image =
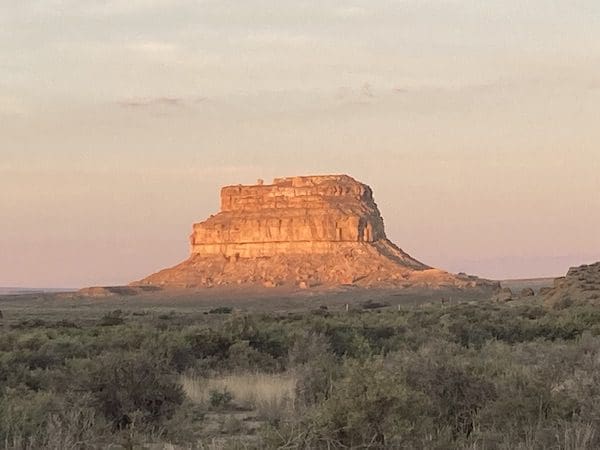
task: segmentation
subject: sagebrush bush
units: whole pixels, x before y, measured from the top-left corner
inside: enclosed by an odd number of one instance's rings
[[[223,408],[227,406],[231,403],[233,396],[227,389],[223,388],[224,389],[212,389],[209,393],[209,399],[210,405],[214,408]]]
[[[168,366],[162,361],[153,360],[150,355],[140,354],[119,355],[107,354],[99,360],[97,366],[90,375],[89,388],[94,400],[94,405],[112,425],[114,430],[121,430],[128,427],[133,421],[133,415],[137,412],[140,420],[139,426],[154,428],[172,417],[178,407],[183,403],[184,397],[182,387],[168,370]]]

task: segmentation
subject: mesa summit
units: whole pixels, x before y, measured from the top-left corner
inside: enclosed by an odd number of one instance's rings
[[[130,286],[146,286],[188,288],[203,288],[232,285],[257,285],[265,287],[292,286],[303,288],[349,285],[364,287],[495,288],[497,283],[462,274],[457,275],[430,267],[407,254],[386,237],[383,218],[374,200],[372,188],[347,175],[320,175],[277,178],[269,185],[260,180],[254,185],[238,185],[226,186],[221,189],[221,211],[202,222],[194,224],[190,240],[190,257],[182,263],[135,282]]]

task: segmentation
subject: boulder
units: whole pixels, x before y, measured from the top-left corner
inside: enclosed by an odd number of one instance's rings
[[[588,304],[596,306],[600,306],[600,262],[597,263],[570,268],[566,276],[555,279],[553,288],[543,291],[544,304],[549,307],[555,309],[561,309],[574,304]]]
[[[523,288],[520,293],[520,297],[530,297],[535,295],[535,291],[531,288],[527,287],[528,288]]]
[[[508,302],[513,300],[513,293],[511,289],[507,287],[501,289],[494,295],[493,300],[497,302]]]

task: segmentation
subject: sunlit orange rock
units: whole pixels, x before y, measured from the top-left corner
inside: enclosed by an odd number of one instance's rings
[[[408,255],[387,239],[382,218],[370,187],[346,175],[279,177],[268,186],[260,180],[256,185],[225,186],[221,191],[221,212],[195,225],[190,238],[191,258],[176,266],[159,272],[133,284],[184,287],[210,287],[234,284],[253,284],[266,287],[294,285],[304,289],[316,286],[350,284],[365,286],[445,286],[468,287],[484,283],[475,277],[453,275],[427,266]]]

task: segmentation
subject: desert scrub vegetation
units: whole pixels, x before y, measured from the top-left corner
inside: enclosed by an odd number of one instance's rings
[[[94,319],[87,310],[84,321],[74,313],[59,319],[4,320],[0,328],[0,449],[39,449],[134,448],[144,446],[191,448],[291,448],[520,449],[594,449],[600,446],[600,311],[588,306],[573,306],[559,310],[547,309],[532,299],[504,304],[486,302],[352,309],[348,311],[321,310],[274,314],[234,314],[225,307],[209,314],[190,314],[175,308],[168,314],[148,311],[99,311]]]

